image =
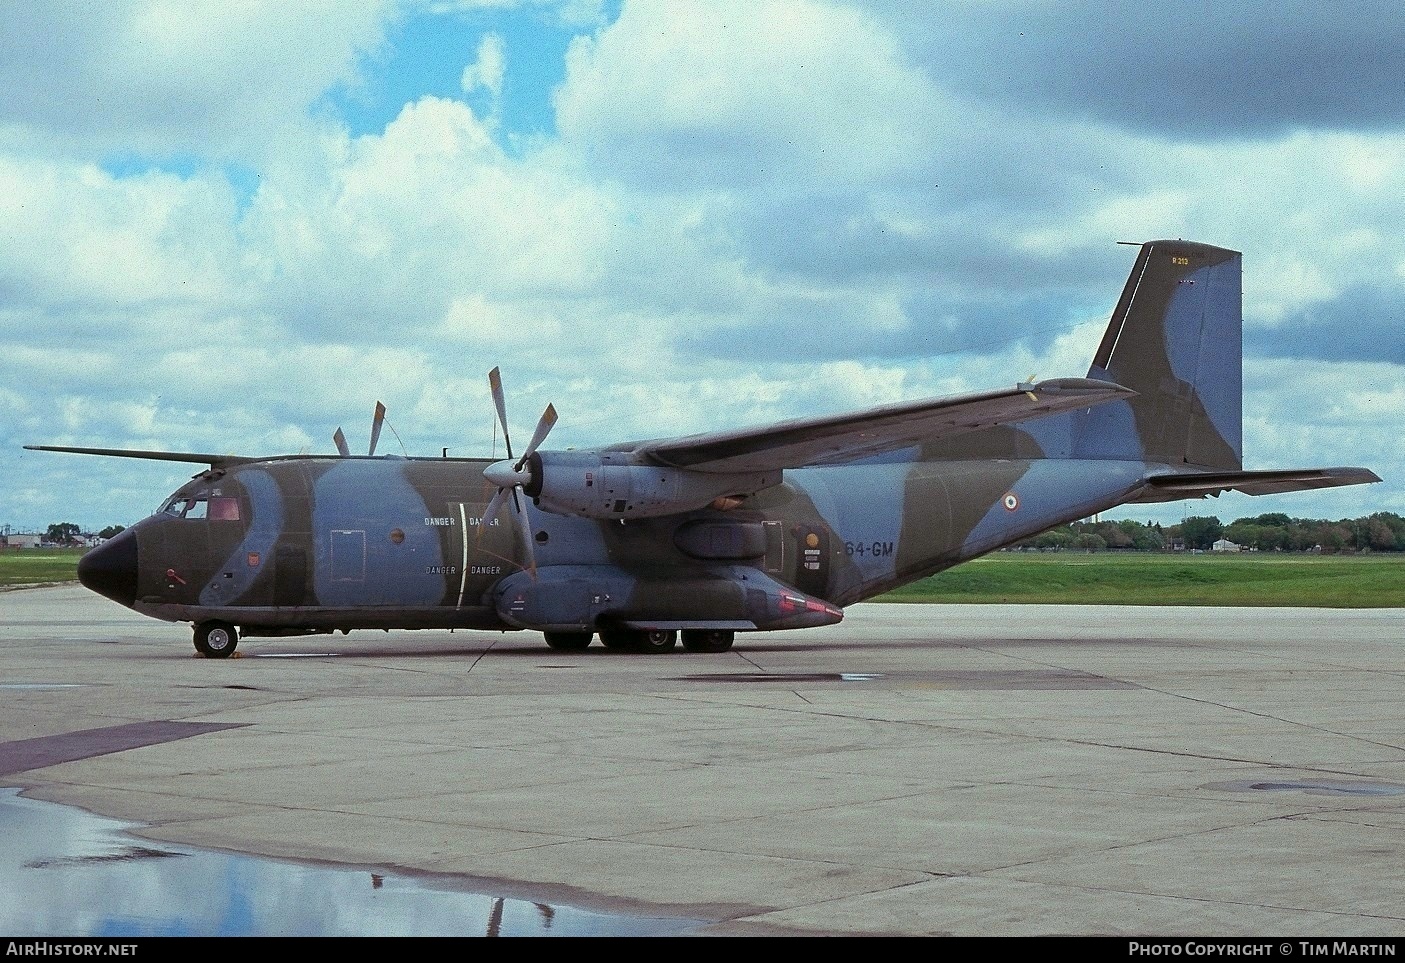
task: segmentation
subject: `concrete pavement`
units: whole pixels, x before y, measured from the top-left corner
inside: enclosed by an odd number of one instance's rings
[[[579,655],[550,651],[535,633],[398,632],[241,641],[237,659],[195,658],[188,627],[149,621],[73,585],[0,593],[0,784],[25,787],[28,795],[142,823],[150,839],[255,854],[452,876],[496,892],[622,912],[658,912],[716,920],[704,934],[1405,936],[1405,700],[1405,610],[858,605],[839,626],[799,632],[742,634],[730,654],[626,655],[595,646]]]

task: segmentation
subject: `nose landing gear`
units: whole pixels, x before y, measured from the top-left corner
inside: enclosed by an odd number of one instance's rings
[[[209,658],[228,658],[236,649],[238,642],[238,631],[234,625],[218,621],[208,621],[197,624],[194,628],[194,646],[199,653]]]

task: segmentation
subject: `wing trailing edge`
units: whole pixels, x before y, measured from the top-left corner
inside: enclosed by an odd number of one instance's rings
[[[1144,487],[1129,503],[1149,503],[1218,496],[1222,492],[1233,491],[1256,496],[1380,482],[1380,477],[1370,470],[1357,467],[1334,467],[1329,468],[1190,473],[1159,475],[1147,480]]]

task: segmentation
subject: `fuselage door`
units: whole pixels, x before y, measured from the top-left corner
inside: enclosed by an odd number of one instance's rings
[[[305,604],[308,582],[307,559],[306,553],[302,547],[291,545],[280,545],[276,549],[273,594],[273,605],[280,607],[291,607]]]
[[[366,566],[366,535],[364,530],[331,530],[330,535],[330,561],[333,582],[364,582]]]
[[[768,573],[782,573],[785,565],[785,538],[782,521],[762,521],[765,538],[764,570]]]

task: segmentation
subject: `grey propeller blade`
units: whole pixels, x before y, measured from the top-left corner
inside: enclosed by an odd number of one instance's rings
[[[369,450],[367,454],[373,456],[375,453],[382,426],[385,418],[386,410],[385,406],[378,401],[375,408]]]
[[[480,521],[478,534],[481,538],[483,530],[494,522],[507,499],[508,488],[498,488],[486,508]]]
[[[499,421],[503,431],[507,452],[508,459],[513,458],[505,407],[505,399],[501,380],[500,369],[496,367],[489,372],[490,386]]]
[[[516,501],[517,489],[514,487],[515,523],[523,553],[523,565],[534,581],[536,577],[536,565],[534,551],[534,540],[529,521],[521,503]]]
[[[507,450],[507,459],[488,466],[484,471],[484,477],[498,489],[486,507],[479,526],[480,538],[483,528],[494,521],[510,498],[513,511],[513,521],[521,547],[523,568],[536,580],[536,566],[533,534],[524,503],[522,485],[531,477],[522,473],[523,466],[550,432],[558,417],[554,405],[549,404],[538,423],[528,446],[514,466],[500,368],[494,367],[489,373],[490,388]]]
[[[557,420],[557,413],[553,405],[549,404],[542,416],[530,441],[521,458],[516,464],[519,471],[532,454],[547,436]]]
[[[340,426],[336,431],[333,437],[334,442],[341,457],[349,457],[350,453],[348,445],[344,434]]]

